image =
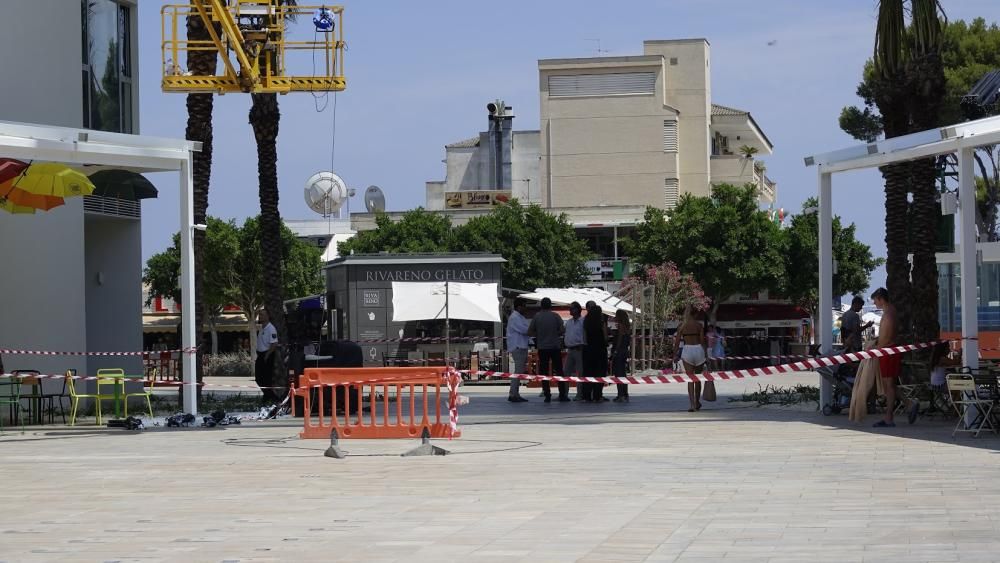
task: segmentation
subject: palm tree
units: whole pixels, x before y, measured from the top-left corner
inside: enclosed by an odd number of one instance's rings
[[[904,0],[879,0],[873,66],[876,86],[874,96],[876,104],[882,116],[885,136],[889,138],[909,133],[908,100],[910,93],[906,83],[906,66],[908,51],[906,44],[907,35],[904,18]],[[887,287],[897,308],[901,336],[905,338],[909,334],[910,304],[910,267],[907,248],[908,192],[910,177],[910,169],[908,163],[898,163],[880,167],[885,183],[885,228]]]
[[[186,139],[202,143],[202,150],[193,154],[192,170],[193,180],[193,219],[195,224],[206,224],[213,152],[213,118],[214,95],[210,93],[189,93],[186,102],[188,117],[185,135]],[[198,338],[196,345],[201,343],[206,314],[203,298],[205,231],[195,230],[193,244],[195,279],[195,301],[193,305],[196,321],[196,334]],[[193,75],[206,76],[215,75],[217,69],[218,53],[214,50],[188,50],[187,68]],[[196,14],[187,17],[186,24],[187,40],[192,41],[207,41],[211,39],[203,19]],[[200,348],[197,357],[197,381],[201,381],[203,376],[202,361],[202,352]]]
[[[249,121],[253,129],[257,145],[260,212],[260,239],[264,286],[264,303],[281,342],[287,342],[287,330],[284,313],[281,228],[282,221],[278,207],[279,199],[277,168],[277,138],[279,130],[280,112],[276,94],[270,93],[252,94],[252,106],[249,113]],[[287,374],[283,356],[280,352],[276,358],[272,382],[273,387],[284,387],[287,383]],[[279,4],[296,5],[295,0],[285,0]],[[273,56],[266,53],[261,56]]]
[[[911,213],[912,235],[910,240],[913,263],[911,295],[914,337],[921,342],[937,339],[940,334],[938,315],[938,282],[935,250],[937,229],[940,216],[936,200],[938,172],[935,158],[927,158],[910,163],[912,196]],[[907,81],[911,88],[910,113],[914,130],[925,130],[940,126],[940,116],[946,89],[946,84],[941,53],[944,38],[942,21],[944,15],[938,0],[911,0],[912,19],[910,37],[910,54],[906,67]]]

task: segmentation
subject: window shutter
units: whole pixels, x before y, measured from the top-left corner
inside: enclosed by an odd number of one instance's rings
[[[673,120],[663,120],[663,152],[678,152],[678,140],[677,121]]]
[[[678,202],[679,196],[679,180],[676,178],[665,178],[664,197],[664,207],[669,210],[675,208]]]
[[[548,77],[549,97],[588,96],[638,94],[654,94],[655,88],[656,74],[652,72],[591,74],[573,75],[552,75]]]

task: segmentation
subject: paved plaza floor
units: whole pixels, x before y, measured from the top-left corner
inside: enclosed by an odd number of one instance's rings
[[[340,460],[323,457],[326,441],[297,439],[300,421],[289,419],[213,429],[152,429],[137,433],[85,425],[37,427],[0,436],[0,507],[0,561],[243,561],[809,561],[1000,561],[1000,437],[951,437],[951,422],[927,420],[882,431],[849,423],[845,416],[824,417],[813,408],[758,408],[726,401],[727,397],[757,386],[757,381],[719,384],[720,401],[688,414],[681,385],[632,386],[631,404],[542,403],[535,389],[525,393],[531,402],[511,405],[502,387],[463,388],[472,400],[461,412],[462,439],[437,441],[454,455],[403,459],[399,454],[415,445],[412,441],[342,441],[350,457]],[[815,375],[762,378],[759,383],[815,382]]]

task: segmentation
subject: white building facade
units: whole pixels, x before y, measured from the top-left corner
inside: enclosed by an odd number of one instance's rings
[[[58,351],[134,351],[142,349],[141,230],[139,203],[95,196],[66,199],[66,205],[32,215],[0,214],[0,252],[4,257],[5,275],[0,277],[0,307],[5,319],[0,325],[0,343],[4,348]],[[4,17],[0,19],[0,68],[18,83],[6,88],[0,108],[0,120],[129,133],[138,133],[137,44],[137,2],[126,0],[16,0],[4,3]],[[138,359],[4,355],[5,369],[36,369],[50,373],[76,367],[83,374],[105,366],[123,367],[135,374],[141,367]]]

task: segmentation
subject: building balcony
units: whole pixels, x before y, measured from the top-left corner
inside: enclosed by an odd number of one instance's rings
[[[760,200],[764,203],[773,203],[776,198],[777,184],[764,174],[763,168],[759,162],[736,155],[712,155],[710,164],[711,184],[721,184],[725,183],[740,186],[747,184],[752,184],[758,187]]]

